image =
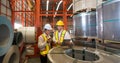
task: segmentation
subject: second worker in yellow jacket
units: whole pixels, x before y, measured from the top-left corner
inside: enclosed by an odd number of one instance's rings
[[[57,29],[58,30],[54,31],[53,40],[56,45],[57,46],[61,46],[66,39],[67,41],[67,43],[65,44],[69,45],[73,44],[72,39],[71,41],[71,37],[68,31],[64,30],[64,25],[63,21],[60,20],[56,23]]]

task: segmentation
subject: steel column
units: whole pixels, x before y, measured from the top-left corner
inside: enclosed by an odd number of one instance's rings
[[[13,19],[11,19],[13,27],[14,28],[15,17],[15,13],[12,11],[12,15],[11,18]],[[14,10],[15,10],[15,2],[16,1],[12,0],[12,3],[10,3],[14,6],[12,6],[12,10]]]
[[[40,11],[40,4],[41,0],[36,0],[35,3],[35,27],[42,27],[40,23],[40,15],[39,17]]]
[[[65,25],[64,26],[65,29],[67,29],[67,24],[68,26],[67,19],[67,11],[66,0],[63,0],[63,14],[64,12],[63,16],[63,20]]]
[[[24,26],[24,16],[23,12],[22,13],[22,17],[21,15],[22,19],[21,20],[22,22],[22,26]],[[23,3],[24,0],[22,0],[22,11],[25,9],[24,8],[24,3],[23,5],[24,1]]]

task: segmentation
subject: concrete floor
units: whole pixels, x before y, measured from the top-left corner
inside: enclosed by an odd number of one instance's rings
[[[25,59],[20,61],[23,63],[40,63],[40,58],[38,57],[34,58],[30,58],[26,59],[25,57],[27,53],[26,53],[25,49],[22,54],[22,59]]]
[[[36,58],[29,58],[27,62],[28,63],[41,63],[40,60],[40,58],[38,57]],[[46,63],[51,63],[48,59],[48,62]]]
[[[29,58],[27,63],[40,63],[40,58]]]

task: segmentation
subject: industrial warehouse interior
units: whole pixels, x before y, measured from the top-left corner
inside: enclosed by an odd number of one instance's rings
[[[0,0],[0,63],[120,63],[120,0]]]

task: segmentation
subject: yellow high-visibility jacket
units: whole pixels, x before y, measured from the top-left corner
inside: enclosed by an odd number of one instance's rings
[[[44,43],[41,47],[40,45],[43,43],[38,43],[38,47],[42,50],[40,50],[40,54],[44,56],[44,55],[48,54],[48,53],[50,49],[49,43],[47,43],[48,39],[48,38],[45,33],[40,36],[41,38],[42,36]],[[40,40],[40,37],[38,42],[42,42]]]
[[[56,30],[54,36],[55,34],[55,37],[56,42],[58,42],[62,43],[64,39],[65,33],[66,35],[66,30],[63,30],[61,33],[60,38],[59,36],[59,32],[57,31]],[[57,44],[56,44],[56,46],[61,46]]]

